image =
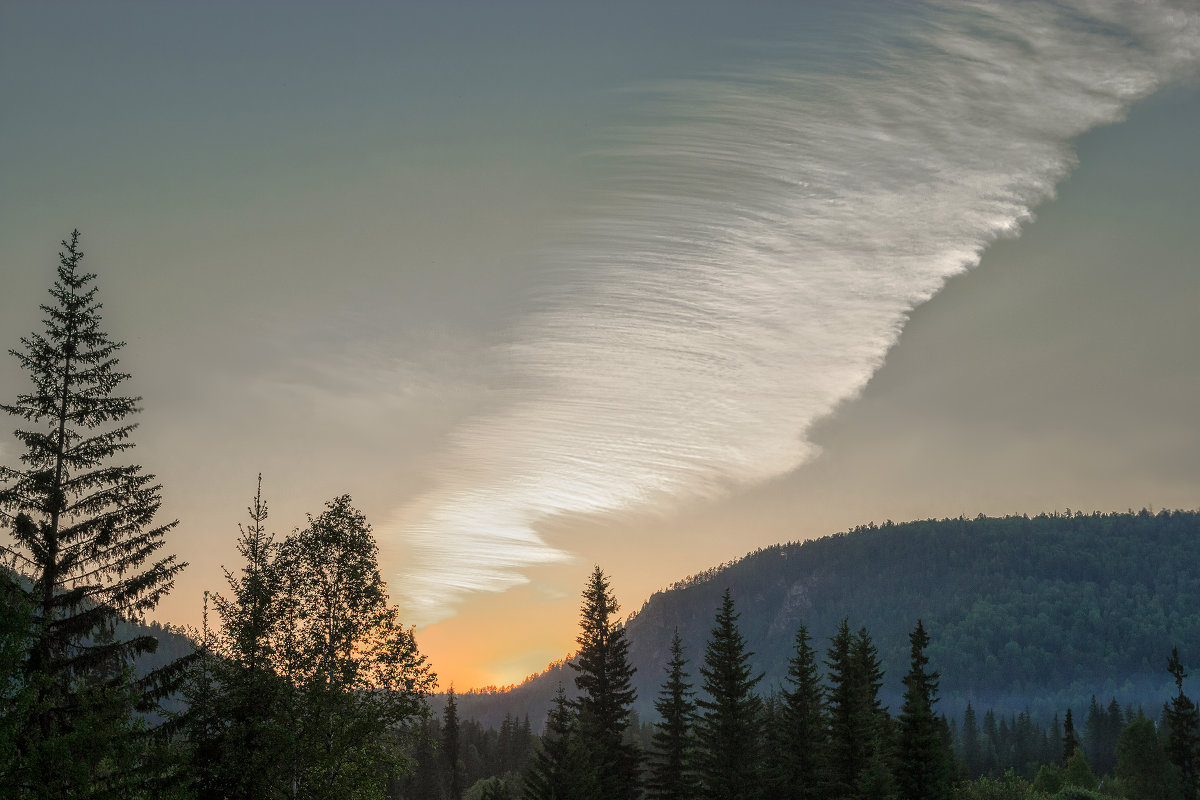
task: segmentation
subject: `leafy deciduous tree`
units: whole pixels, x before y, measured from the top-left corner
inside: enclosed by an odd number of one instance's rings
[[[1116,754],[1116,776],[1126,796],[1146,800],[1169,800],[1176,796],[1176,786],[1170,761],[1163,749],[1159,735],[1152,721],[1144,716],[1139,716],[1130,722],[1122,732],[1118,740]]]
[[[285,717],[290,733],[287,762],[291,797],[330,798],[353,796],[364,786],[380,783],[407,765],[396,739],[416,721],[429,715],[425,699],[437,680],[418,649],[411,629],[401,627],[396,607],[390,605],[377,563],[377,548],[368,522],[346,494],[326,503],[326,509],[283,543],[275,563],[279,584],[279,608],[283,615],[273,647],[281,673],[294,687]]]

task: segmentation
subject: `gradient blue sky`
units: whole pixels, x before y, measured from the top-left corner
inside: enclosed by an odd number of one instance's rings
[[[571,648],[578,590],[593,562],[603,565],[630,611],[656,588],[767,543],[820,535],[874,519],[1194,505],[1200,475],[1197,214],[1200,20],[1188,3],[1079,2],[1063,4],[690,3],[260,4],[6,4],[0,7],[0,338],[11,344],[37,326],[59,239],[78,226],[135,391],[145,396],[137,458],[164,481],[167,513],[182,520],[171,546],[193,564],[160,609],[165,620],[196,622],[201,591],[220,588],[220,564],[234,565],[236,528],[260,470],[276,529],[284,534],[332,496],[348,491],[376,524],[387,578],[443,678],[461,686],[515,681]],[[0,364],[0,389],[13,396],[24,380],[11,361]],[[0,440],[0,459],[15,458],[14,442]]]

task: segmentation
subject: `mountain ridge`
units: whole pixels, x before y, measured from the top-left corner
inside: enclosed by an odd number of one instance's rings
[[[1178,645],[1185,663],[1200,663],[1200,515],[1196,511],[1066,513],[874,523],[816,539],[774,545],[681,580],[651,595],[626,623],[638,697],[635,708],[643,721],[654,721],[653,703],[662,680],[672,631],[679,628],[694,686],[721,591],[730,588],[756,669],[764,673],[763,692],[776,690],[783,682],[796,628],[804,621],[820,653],[844,617],[854,629],[865,626],[877,644],[887,673],[881,696],[885,704],[898,709],[901,677],[907,667],[908,633],[921,618],[931,635],[930,666],[942,672],[941,711],[959,717],[967,702],[1010,715],[1026,709],[1046,720],[1069,707],[1083,711],[1092,695],[1155,711],[1172,688],[1164,666],[1171,646]],[[559,682],[571,691],[574,673],[565,659],[514,688],[460,694],[459,714],[497,725],[505,714],[530,717],[537,730]]]

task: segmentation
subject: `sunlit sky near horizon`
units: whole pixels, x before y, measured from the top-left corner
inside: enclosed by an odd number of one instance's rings
[[[627,613],[669,583],[774,542],[811,538],[874,520],[1098,509],[1196,507],[1200,480],[1200,228],[1200,82],[1200,9],[1186,1],[1073,0],[1060,3],[692,3],[0,4],[0,342],[6,350],[38,325],[61,239],[78,226],[113,337],[129,342],[121,361],[144,400],[135,458],[164,483],[164,514],[181,522],[168,546],[191,564],[155,616],[195,625],[203,590],[219,590],[258,472],[280,537],[346,492],[374,523],[385,578],[443,683],[461,688],[516,682],[572,649],[580,588],[594,563],[608,571]],[[0,363],[0,394],[11,399],[25,381],[11,357]],[[16,460],[16,440],[0,437],[0,461]]]

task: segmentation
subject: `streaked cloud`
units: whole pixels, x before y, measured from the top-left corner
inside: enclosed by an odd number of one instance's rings
[[[614,132],[601,164],[610,178],[587,214],[545,253],[545,278],[502,343],[487,352],[504,375],[504,405],[464,421],[448,435],[431,491],[398,511],[383,529],[405,538],[417,557],[397,585],[412,621],[423,625],[449,616],[464,593],[503,590],[526,581],[528,567],[569,559],[569,542],[548,544],[539,531],[546,522],[567,515],[664,508],[794,470],[814,453],[807,429],[860,391],[883,360],[913,308],[936,293],[947,278],[976,264],[983,249],[996,237],[1014,235],[1072,166],[1071,141],[1088,129],[1120,119],[1130,103],[1192,66],[1200,54],[1200,13],[1182,3],[1081,2],[1066,4],[934,4],[913,8],[894,40],[870,45],[852,71],[806,60],[802,41],[794,54],[775,51],[736,72],[647,90],[645,123]]]

